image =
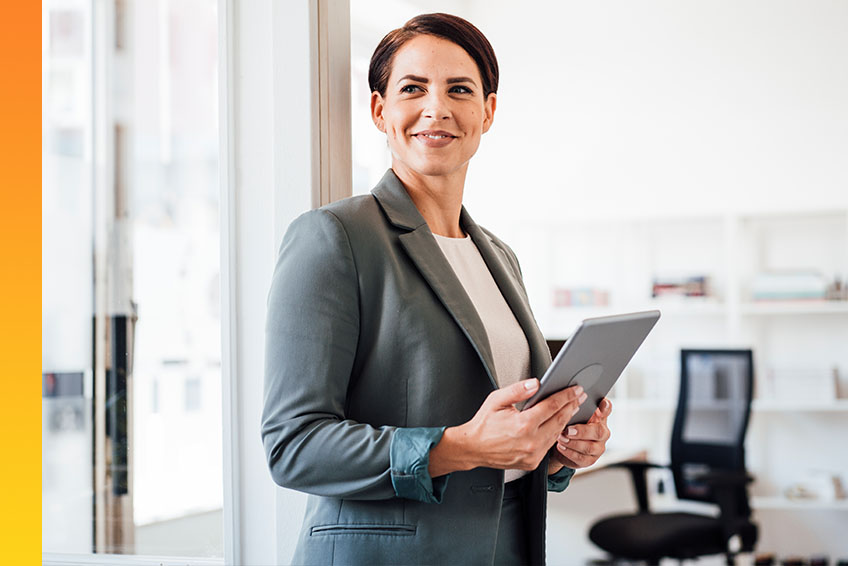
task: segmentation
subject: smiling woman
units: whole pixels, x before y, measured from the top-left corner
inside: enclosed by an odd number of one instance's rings
[[[386,137],[393,163],[370,195],[352,197],[304,214],[292,223],[282,244],[271,287],[266,328],[266,370],[262,436],[272,476],[279,485],[311,494],[293,562],[300,564],[454,564],[458,563],[543,564],[546,492],[565,489],[575,469],[593,464],[606,448],[609,402],[585,425],[563,428],[587,397],[578,386],[555,394],[523,413],[513,407],[538,390],[538,379],[552,359],[533,317],[515,254],[505,243],[475,223],[461,204],[468,165],[494,118],[498,73],[494,52],[483,34],[467,21],[445,14],[426,14],[387,35],[376,48],[369,70],[372,121]]]
[[[395,55],[387,86],[383,88],[384,95],[375,87],[371,96],[372,117],[377,128],[386,134],[393,157],[393,171],[406,180],[417,179],[416,186],[422,185],[421,177],[442,177],[441,183],[447,183],[452,186],[463,186],[469,161],[477,150],[482,134],[488,131],[493,121],[496,103],[496,94],[491,92],[484,96],[481,75],[472,57],[456,43],[430,35],[420,35],[409,40]],[[448,227],[430,226],[435,233],[458,238],[456,233],[441,233]],[[461,199],[461,191],[457,195]]]

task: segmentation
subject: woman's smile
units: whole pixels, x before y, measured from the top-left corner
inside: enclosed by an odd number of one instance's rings
[[[412,135],[414,138],[427,147],[432,148],[440,148],[448,146],[457,137],[449,132],[442,130],[425,130]]]

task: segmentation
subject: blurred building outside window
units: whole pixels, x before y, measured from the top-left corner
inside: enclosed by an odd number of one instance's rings
[[[217,0],[43,0],[42,371],[42,552],[66,554],[124,554],[223,558],[222,499],[221,345],[219,291],[220,255],[218,162],[218,25]]]

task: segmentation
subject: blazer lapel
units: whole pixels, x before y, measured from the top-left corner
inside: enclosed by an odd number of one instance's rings
[[[465,334],[480,358],[494,388],[498,388],[494,363],[489,341],[483,324],[474,306],[438,245],[425,221],[418,211],[402,184],[390,168],[372,192],[391,222],[396,226],[410,231],[398,236],[400,242],[425,280]]]
[[[519,280],[520,274],[510,267],[507,252],[496,245],[485,231],[474,222],[463,206],[461,218],[461,223],[463,227],[471,236],[502,294],[524,332],[529,345],[531,356],[531,375],[540,379],[551,363],[550,351],[545,340],[538,327],[524,292],[519,286]]]
[[[447,260],[439,248],[430,231],[426,226],[399,236],[401,243],[427,282],[463,331],[480,357],[494,387],[498,388],[493,356],[489,341],[482,321],[468,296]]]

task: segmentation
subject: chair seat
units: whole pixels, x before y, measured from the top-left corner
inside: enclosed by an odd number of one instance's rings
[[[722,526],[717,518],[687,513],[645,513],[641,514],[612,516],[601,520],[590,529],[589,538],[599,547],[617,557],[638,560],[656,559],[664,557],[680,559],[725,552],[726,548]]]

